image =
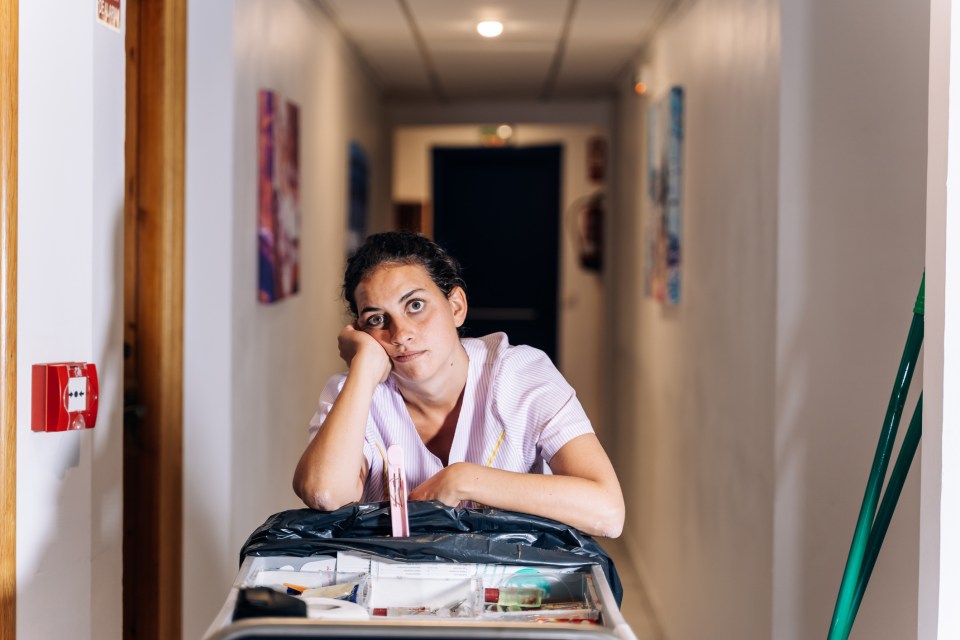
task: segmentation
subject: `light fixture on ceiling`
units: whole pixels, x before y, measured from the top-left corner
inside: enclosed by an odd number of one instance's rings
[[[477,24],[477,31],[482,37],[493,38],[499,36],[503,31],[503,23],[496,21],[482,21]]]

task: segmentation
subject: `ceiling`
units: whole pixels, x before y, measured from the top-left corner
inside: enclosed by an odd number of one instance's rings
[[[623,71],[640,50],[646,38],[671,5],[670,0],[314,0],[330,18],[371,71],[387,99],[449,102],[475,100],[545,100],[590,99],[613,95]],[[480,20],[498,20],[504,24],[503,35],[493,39],[482,38],[475,30]]]

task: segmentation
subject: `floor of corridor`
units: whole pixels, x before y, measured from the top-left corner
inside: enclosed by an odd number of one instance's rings
[[[631,627],[638,640],[664,640],[653,615],[649,600],[645,592],[624,541],[622,537],[617,539],[602,539],[598,540],[614,561],[623,586],[623,598],[620,609],[626,621]]]

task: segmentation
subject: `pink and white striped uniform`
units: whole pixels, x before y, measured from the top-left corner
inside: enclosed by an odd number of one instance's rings
[[[573,389],[543,352],[528,346],[510,346],[505,333],[495,333],[484,337],[463,339],[462,343],[469,358],[467,380],[460,413],[448,461],[442,461],[427,449],[416,430],[392,376],[375,389],[365,435],[364,453],[370,469],[362,501],[386,500],[385,483],[386,450],[397,443],[404,449],[408,488],[413,489],[438,472],[447,464],[464,461],[516,472],[543,473],[543,461],[548,463],[561,447],[575,437],[594,431]],[[310,421],[309,433],[311,440],[321,427],[346,379],[343,373],[330,378],[321,393],[318,410]]]

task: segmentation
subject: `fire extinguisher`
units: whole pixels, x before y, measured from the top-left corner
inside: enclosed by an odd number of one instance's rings
[[[601,272],[603,263],[603,193],[597,193],[590,197],[580,211],[578,223],[579,257],[581,265],[584,269]]]

